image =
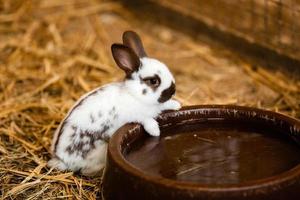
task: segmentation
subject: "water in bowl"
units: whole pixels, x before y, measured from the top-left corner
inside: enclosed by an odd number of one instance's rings
[[[138,169],[154,176],[188,182],[193,182],[210,185],[222,185],[235,184],[270,177],[281,173],[294,167],[300,163],[300,148],[291,141],[286,138],[283,133],[278,133],[273,130],[262,131],[251,128],[237,128],[223,127],[218,125],[214,125],[209,127],[194,126],[193,128],[177,127],[164,131],[161,137],[143,137],[143,139],[135,143],[131,149],[125,154],[127,160]]]

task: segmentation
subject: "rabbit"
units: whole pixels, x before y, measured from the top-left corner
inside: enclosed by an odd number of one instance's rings
[[[125,31],[123,34],[123,44],[113,44],[111,47],[112,54],[117,66],[125,72],[125,79],[121,82],[111,83],[95,89],[81,97],[70,110],[57,129],[54,136],[51,147],[52,155],[52,159],[48,162],[48,166],[54,168],[61,170],[68,170],[80,173],[84,175],[94,175],[100,172],[104,168],[107,148],[107,143],[109,139],[122,125],[132,122],[140,123],[144,128],[146,132],[152,136],[160,136],[160,131],[158,123],[155,119],[163,110],[178,110],[181,106],[178,101],[171,99],[175,92],[175,81],[173,76],[165,64],[155,59],[147,57],[140,38],[134,31]]]

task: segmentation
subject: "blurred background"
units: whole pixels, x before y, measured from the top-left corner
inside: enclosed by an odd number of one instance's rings
[[[122,33],[126,30],[133,30],[140,34],[148,55],[158,59],[167,64],[175,76],[177,90],[176,97],[183,105],[206,104],[232,104],[252,106],[281,112],[296,118],[300,118],[300,0],[213,0],[209,1],[199,0],[182,1],[176,0],[114,0],[0,0],[0,198],[5,199],[101,199],[100,177],[94,178],[75,176],[71,173],[51,171],[45,166],[49,156],[51,140],[56,128],[68,110],[80,96],[98,86],[123,79],[124,75],[116,66],[111,55],[110,48],[112,43],[121,42]]]

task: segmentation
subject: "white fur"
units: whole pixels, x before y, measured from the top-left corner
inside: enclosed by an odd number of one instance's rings
[[[96,89],[80,98],[79,100],[69,112],[66,117],[58,128],[55,134],[52,145],[52,149],[54,157],[48,162],[48,166],[57,168],[61,170],[81,171],[81,173],[88,175],[95,174],[104,167],[107,147],[107,143],[101,139],[94,142],[94,148],[89,144],[90,138],[86,136],[80,137],[79,132],[94,132],[103,130],[103,124],[108,124],[109,127],[104,134],[110,138],[115,131],[123,125],[129,122],[137,122],[142,124],[147,132],[153,136],[159,136],[160,132],[158,124],[155,119],[163,110],[170,109],[180,109],[180,103],[171,99],[163,103],[158,102],[161,92],[170,86],[174,79],[168,68],[162,63],[157,60],[149,58],[141,58],[142,65],[138,71],[133,73],[131,79],[126,79],[124,82],[112,83]],[[154,91],[148,86],[140,81],[140,76],[141,78],[152,76],[157,73],[161,79],[161,85]],[[91,149],[84,158],[79,152],[69,153],[67,147],[81,143],[81,151]],[[141,93],[144,89],[148,90],[146,94]],[[56,147],[55,146],[57,139],[58,141]],[[61,133],[58,139],[59,131]]]

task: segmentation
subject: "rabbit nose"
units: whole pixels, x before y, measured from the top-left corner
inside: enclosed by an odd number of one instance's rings
[[[172,82],[170,86],[171,87],[166,88],[168,89],[163,90],[158,100],[158,102],[162,103],[168,100],[175,94],[176,88],[174,83]]]

